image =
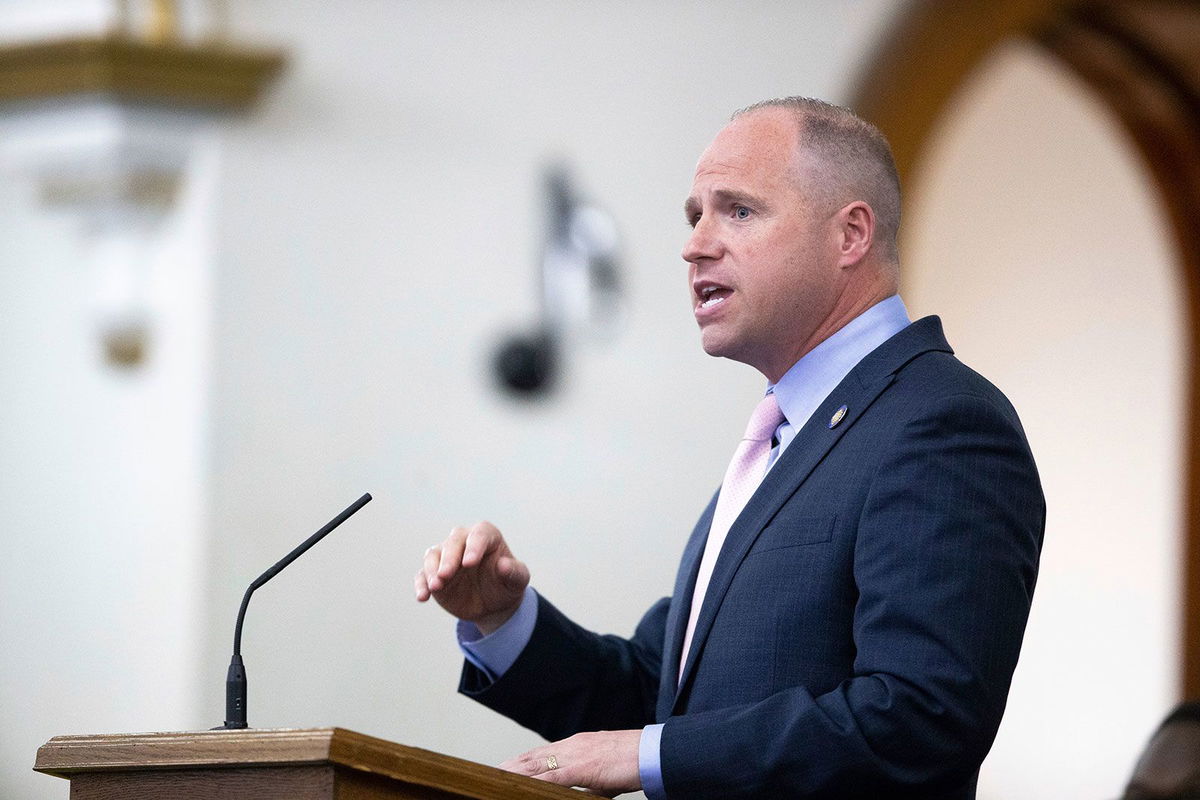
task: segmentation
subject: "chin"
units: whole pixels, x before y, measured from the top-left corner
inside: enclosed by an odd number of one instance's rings
[[[728,338],[717,335],[715,331],[702,332],[701,342],[702,347],[706,354],[715,357],[723,357],[738,361],[744,360],[738,357],[738,349],[735,342],[731,342]]]
[[[707,355],[715,357],[721,357],[726,355],[724,344],[719,337],[714,335],[710,332],[701,331],[701,344],[702,348]]]
[[[716,336],[714,331],[705,331],[702,336],[701,344],[704,351],[709,356],[726,358],[733,361],[751,366],[766,375],[768,374],[759,363],[759,359],[755,358],[753,349],[745,347],[743,343]]]

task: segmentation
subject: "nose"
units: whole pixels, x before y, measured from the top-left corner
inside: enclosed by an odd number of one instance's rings
[[[701,260],[718,258],[722,247],[715,224],[707,215],[702,215],[695,225],[681,253],[683,260],[689,263],[695,263]]]

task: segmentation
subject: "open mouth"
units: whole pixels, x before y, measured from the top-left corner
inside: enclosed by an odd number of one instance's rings
[[[705,287],[699,291],[699,300],[698,309],[704,309],[711,308],[716,306],[723,302],[732,294],[732,290],[725,287],[711,285]]]

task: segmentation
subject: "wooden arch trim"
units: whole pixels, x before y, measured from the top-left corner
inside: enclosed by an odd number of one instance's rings
[[[902,179],[910,179],[917,171],[927,141],[948,101],[971,73],[998,44],[1012,37],[1024,37],[1041,45],[1093,89],[1128,132],[1155,181],[1172,230],[1186,293],[1185,325],[1187,349],[1183,499],[1182,696],[1200,698],[1200,388],[1195,359],[1200,350],[1200,3],[1184,0],[914,0],[903,13],[860,81],[852,106],[884,131],[891,141]]]

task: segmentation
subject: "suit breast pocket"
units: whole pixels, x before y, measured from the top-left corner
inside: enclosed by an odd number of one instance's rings
[[[755,541],[749,552],[748,557],[783,549],[821,544],[831,541],[837,520],[837,515],[792,515],[781,513],[767,526]]]

